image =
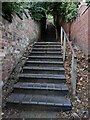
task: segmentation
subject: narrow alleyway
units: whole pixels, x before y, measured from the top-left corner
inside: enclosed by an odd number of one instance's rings
[[[1,2],[1,9],[2,7],[0,18],[0,30],[1,40],[0,44],[1,46],[0,50],[1,50],[0,56],[1,70],[1,101],[0,110],[1,114],[0,118],[3,120],[16,120],[14,119],[20,120],[39,119],[43,120],[43,118],[53,120],[54,117],[57,120],[69,119],[71,120],[78,119],[82,120],[90,118],[89,111],[90,105],[89,107],[88,90],[88,65],[89,57],[88,59],[89,54],[88,45],[88,15],[90,12],[90,2],[80,2],[28,2]]]

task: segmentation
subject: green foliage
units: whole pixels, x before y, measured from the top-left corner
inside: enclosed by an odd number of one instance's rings
[[[19,15],[21,17],[23,13],[23,9],[24,10],[22,6],[22,3],[10,2],[3,2],[2,5],[2,11],[4,15],[4,16],[8,21],[12,22],[12,15],[16,14],[15,13]]]
[[[14,5],[13,7],[11,1],[10,3],[8,2],[3,2],[2,5],[2,11],[7,19],[8,19],[10,22],[12,18],[12,14],[14,13]]]
[[[45,10],[43,6],[43,3],[41,2],[36,2],[38,3],[35,2],[31,2],[33,3],[28,3],[27,8],[27,10],[28,8],[30,12],[29,12],[31,17],[35,20],[37,21],[41,20],[42,17],[45,17]]]
[[[62,9],[63,13],[62,11],[62,16],[66,22],[71,22],[77,17],[78,5],[77,3],[73,2],[70,2],[66,3],[62,3]],[[64,8],[66,9],[63,9]]]
[[[53,16],[57,16],[55,15],[62,16],[63,20],[67,21],[65,22],[70,22],[74,20],[77,16],[77,14],[78,8],[77,10],[78,6],[78,3],[76,2],[70,1],[72,2],[46,2],[42,3],[44,2],[39,3],[41,2],[36,2],[35,4],[35,2],[31,4],[30,8],[31,16],[36,19],[38,18],[39,21],[43,16],[43,14],[41,13],[45,12],[47,14],[51,14]]]
[[[48,14],[47,18],[49,21],[53,23],[53,16],[49,15]]]
[[[2,6],[2,10],[6,17],[11,20],[12,19],[12,15],[15,13],[17,13],[21,18],[24,11],[25,7],[26,8],[31,12],[29,12],[31,17],[35,20],[39,21],[42,18],[46,16],[46,14],[51,14],[53,16],[57,16],[57,15],[62,17],[66,22],[70,22],[75,19],[77,15],[77,11],[78,3],[72,2],[73,1],[69,2],[3,2]]]
[[[53,16],[56,15],[61,16],[63,19],[64,20],[67,22],[71,22],[72,21],[77,17],[77,13],[78,9],[77,10],[78,6],[78,3],[72,2],[59,2],[51,4],[49,11],[49,14],[50,12]]]
[[[87,5],[90,6],[90,0],[86,0]]]

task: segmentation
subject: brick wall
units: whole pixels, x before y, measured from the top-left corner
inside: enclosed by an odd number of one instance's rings
[[[12,23],[10,23],[6,20],[0,16],[0,40],[1,38],[0,43],[0,62],[2,65],[2,69],[0,69],[0,73],[2,70],[2,80],[5,82],[8,78],[15,65],[18,61],[19,59],[23,54],[26,48],[29,44],[34,42],[34,41],[38,39],[39,33],[39,25],[29,17],[28,19],[24,13],[23,15],[23,20],[20,19],[17,15],[13,17]]]
[[[90,35],[87,34],[90,34],[90,29],[88,29],[89,27],[88,23],[90,18],[90,14],[89,16],[90,12],[90,8],[87,9],[86,5],[82,5],[80,8],[79,13],[80,16],[72,23],[71,22],[70,36],[71,40],[73,40],[79,47],[80,45],[80,47],[87,56],[89,52],[88,50],[89,48],[88,49],[88,44],[90,39],[88,38]],[[69,36],[69,30],[70,24],[68,23],[62,23],[62,25]],[[89,45],[90,47],[90,44]]]
[[[90,56],[90,7],[88,10],[88,52]]]

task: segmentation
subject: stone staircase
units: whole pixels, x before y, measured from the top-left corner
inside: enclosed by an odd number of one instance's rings
[[[64,65],[62,56],[61,47],[59,42],[36,42],[34,45],[34,46],[30,55],[25,63],[23,67],[23,71],[19,76],[18,82],[14,85],[14,88],[12,92],[8,98],[7,102],[7,106],[12,107],[24,107],[35,110],[47,111],[66,111],[71,110],[72,106],[71,102],[70,101],[68,98],[68,88],[66,84],[66,79]]]

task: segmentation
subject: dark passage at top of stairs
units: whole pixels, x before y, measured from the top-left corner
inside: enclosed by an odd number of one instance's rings
[[[67,98],[68,94],[68,88],[66,84],[66,79],[64,66],[61,49],[60,42],[36,42],[33,47],[32,51],[22,69],[23,69],[23,71],[19,76],[18,82],[14,85],[14,88],[7,100],[7,106],[10,107],[22,107],[32,109],[32,108],[38,111],[38,110],[47,111],[66,111],[71,110],[72,106],[70,100]]]
[[[47,41],[52,42],[56,42],[56,30],[54,25],[50,22],[48,22],[48,24],[46,26],[46,30],[44,30],[44,32],[41,39],[43,40],[41,41],[49,42]],[[43,31],[43,30],[42,29],[42,31]]]

